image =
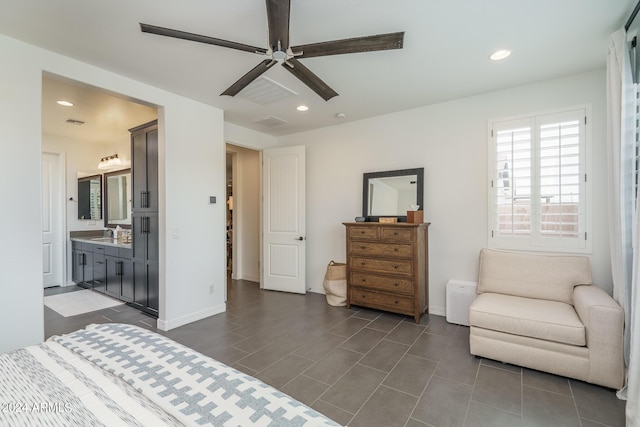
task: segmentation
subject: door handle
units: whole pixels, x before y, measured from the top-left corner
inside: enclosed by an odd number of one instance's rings
[[[300,236],[297,238],[294,239],[297,240],[301,241],[305,240],[305,238],[301,236]]]
[[[149,208],[150,206],[150,192],[148,191],[144,191],[144,190],[140,192],[140,207],[143,208]]]

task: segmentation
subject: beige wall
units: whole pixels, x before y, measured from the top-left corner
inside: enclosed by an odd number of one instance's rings
[[[0,322],[6,326],[0,338],[0,352],[40,342],[44,337],[43,320],[41,187],[41,154],[43,147],[41,131],[41,85],[43,72],[48,72],[95,86],[159,107],[160,234],[160,328],[169,329],[223,311],[225,283],[225,203],[209,204],[209,195],[224,200],[225,188],[225,150],[223,112],[218,109],[15,40],[0,35],[0,52],[4,61],[0,71],[0,139],[5,149],[11,153],[11,160],[0,169],[0,193],[3,205],[15,208],[0,210],[0,221],[4,226],[0,255]],[[170,238],[174,230],[178,231],[178,239]]]
[[[610,265],[607,216],[605,126],[605,71],[591,72],[391,114],[279,138],[279,145],[305,145],[307,149],[307,283],[314,291],[322,292],[322,281],[328,261],[345,261],[345,232],[341,222],[350,221],[361,214],[362,188],[362,174],[366,172],[425,167],[424,205],[425,221],[430,221],[430,285],[431,311],[436,314],[445,314],[445,286],[448,279],[476,280],[479,250],[488,243],[488,120],[587,104],[591,104],[593,127],[591,154],[593,195],[591,201],[593,251],[591,255],[594,282],[609,292],[612,288]]]

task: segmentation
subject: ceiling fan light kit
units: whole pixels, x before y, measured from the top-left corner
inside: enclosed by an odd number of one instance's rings
[[[278,62],[287,70],[326,101],[338,95],[333,89],[301,63],[298,59],[343,54],[396,49],[401,49],[403,45],[404,32],[400,32],[360,37],[315,43],[297,46],[289,46],[290,0],[266,0],[266,5],[268,24],[269,48],[265,49],[231,41],[148,24],[140,23],[141,31],[147,33],[214,45],[262,55],[269,57],[257,65],[224,91],[221,95],[234,96]]]

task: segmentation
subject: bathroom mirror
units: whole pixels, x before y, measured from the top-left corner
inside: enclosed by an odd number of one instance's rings
[[[119,225],[122,228],[131,228],[131,213],[132,209],[131,202],[131,169],[125,169],[105,174],[105,183],[104,187],[105,199],[105,227],[114,228]]]
[[[424,168],[415,168],[399,170],[367,173],[363,174],[363,216],[369,221],[378,221],[380,217],[397,217],[399,222],[406,222],[406,214],[412,205],[419,205],[419,210],[423,210],[423,190]]]
[[[102,175],[93,175],[84,177],[78,178],[78,219],[83,220],[98,220],[102,219]]]

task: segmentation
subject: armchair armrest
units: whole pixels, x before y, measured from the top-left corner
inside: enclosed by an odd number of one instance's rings
[[[603,290],[593,285],[581,285],[574,288],[573,300],[575,310],[585,327],[586,339],[586,345],[589,351],[590,367],[591,376],[594,383],[607,384],[612,388],[620,388],[623,383],[624,369],[623,354],[624,310]]]

